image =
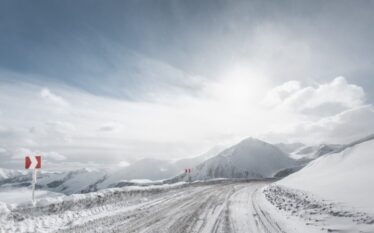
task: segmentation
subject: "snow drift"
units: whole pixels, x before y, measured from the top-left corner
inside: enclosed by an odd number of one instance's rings
[[[342,148],[340,152],[322,156],[308,164],[305,168],[293,174],[276,183],[291,188],[310,192],[324,199],[340,202],[367,212],[374,213],[374,177],[372,171],[374,167],[374,137],[372,136],[350,144]]]

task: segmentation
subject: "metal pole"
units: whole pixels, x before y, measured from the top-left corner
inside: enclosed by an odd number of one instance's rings
[[[34,167],[33,173],[32,188],[32,202],[35,207],[35,193],[36,177],[36,170]]]

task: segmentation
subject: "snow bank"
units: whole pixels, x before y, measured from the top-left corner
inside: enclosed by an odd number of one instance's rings
[[[311,162],[308,166],[278,182],[277,184],[292,188],[306,191],[314,194],[322,198],[342,203],[369,213],[374,213],[374,178],[373,174],[374,164],[374,140],[372,139],[359,144],[353,145],[338,153],[325,155]]]
[[[68,196],[48,197],[37,199],[35,207],[33,207],[30,201],[9,205],[7,206],[14,212],[26,214],[32,212],[36,215],[41,215],[47,213],[56,213],[68,210],[72,210],[85,209],[106,204],[115,203],[115,202],[125,200],[129,198],[146,196],[152,194],[163,192],[173,189],[180,188],[187,186],[188,184],[184,182],[179,182],[181,183],[158,185],[142,186],[131,186],[120,188],[111,188],[89,193],[81,194],[73,194]]]

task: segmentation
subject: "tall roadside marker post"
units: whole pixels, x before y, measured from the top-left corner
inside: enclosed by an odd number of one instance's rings
[[[32,202],[35,207],[35,188],[37,177],[37,169],[40,169],[41,167],[41,156],[26,156],[25,159],[25,169],[33,169],[32,180]]]
[[[191,168],[189,168],[188,171],[188,181],[191,182]]]
[[[187,174],[187,181],[190,182],[191,182],[191,168],[186,168],[185,170],[185,174]]]

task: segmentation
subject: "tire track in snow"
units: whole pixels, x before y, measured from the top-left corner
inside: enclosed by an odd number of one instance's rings
[[[277,233],[284,233],[281,229],[258,204],[256,198],[258,188],[266,184],[265,182],[250,182],[248,183],[239,183],[217,184],[194,187],[194,186],[164,194],[158,197],[133,206],[127,206],[112,213],[101,213],[83,222],[78,222],[71,226],[66,226],[57,232],[122,232],[129,233],[133,232],[140,233],[180,233],[185,232],[192,233],[196,232],[207,233],[238,233],[242,232]]]
[[[155,218],[147,218],[147,215],[152,215],[152,213],[159,215],[160,210],[157,210],[158,207],[165,207],[171,204],[171,200],[182,204],[186,204],[186,190],[183,189],[176,192],[159,197],[138,205],[127,207],[125,207],[123,211],[116,212],[112,214],[109,211],[109,215],[99,216],[88,221],[82,224],[69,228],[64,229],[60,232],[116,232],[118,229],[118,232],[124,232],[124,229],[121,229],[121,227],[125,227],[125,232],[131,232],[130,229],[131,226],[135,227],[138,223],[142,228],[150,221]],[[195,189],[189,190],[188,194],[192,195],[197,192],[202,192],[200,191],[210,188],[208,187],[198,187]]]
[[[259,231],[262,230],[261,232],[268,233],[285,233],[280,227],[277,223],[277,222],[272,219],[271,218],[269,214],[262,209],[261,208],[258,204],[257,197],[259,191],[257,188],[252,194],[252,198],[251,198],[253,209],[255,212],[255,218],[257,222],[256,226],[257,226]]]

